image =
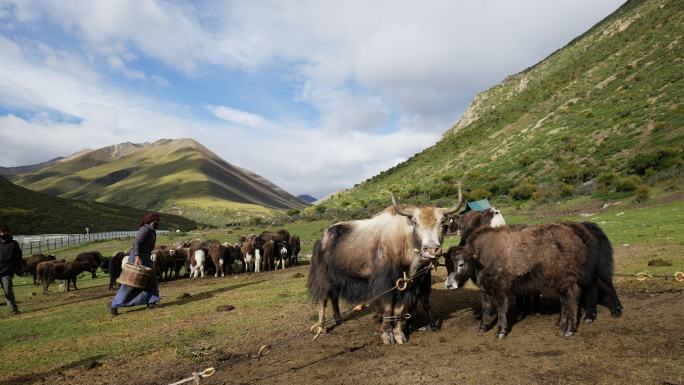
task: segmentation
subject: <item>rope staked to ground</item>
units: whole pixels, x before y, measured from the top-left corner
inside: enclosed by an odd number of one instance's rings
[[[239,363],[245,362],[254,359],[259,359],[267,355],[274,350],[290,344],[293,341],[303,336],[311,333],[311,329],[309,328],[287,338],[268,344],[263,345],[258,349],[260,350],[245,354],[236,359],[230,361],[223,365],[218,365],[215,367],[210,367],[201,372],[193,372],[192,376],[173,383],[168,385],[181,385],[193,381],[195,385],[200,385],[201,379],[212,376],[217,370],[233,366]],[[433,269],[433,265],[431,264],[420,269],[408,278],[405,272],[403,277],[398,279],[396,285],[357,305],[351,307],[340,315],[343,322],[348,320],[350,315],[360,312],[379,300],[386,295],[394,291],[404,291],[413,280]],[[338,322],[334,319],[330,319],[321,325],[313,340],[317,339],[327,328]]]
[[[672,275],[657,275],[651,274],[647,272],[641,272],[634,274],[625,274],[617,273],[613,276],[630,277],[636,277],[640,281],[644,281],[651,278],[663,278],[667,279],[672,278],[679,282],[684,282],[684,272],[676,272]]]

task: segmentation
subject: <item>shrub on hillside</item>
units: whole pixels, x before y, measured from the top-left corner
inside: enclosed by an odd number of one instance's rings
[[[652,169],[656,171],[660,171],[665,170],[674,166],[682,166],[682,156],[681,152],[671,148],[664,147],[648,153],[640,153],[636,155],[629,161],[628,166],[629,171],[639,175],[645,175],[648,169]]]
[[[493,193],[485,188],[481,187],[479,187],[475,189],[466,194],[466,199],[471,200],[475,200],[488,199],[492,197]]]
[[[575,188],[573,185],[566,183],[561,183],[558,189],[558,193],[560,197],[570,197],[574,195]]]
[[[531,198],[534,193],[537,189],[536,184],[529,181],[523,181],[514,188],[510,190],[510,193],[513,198],[517,200],[527,200]]]
[[[628,192],[635,191],[639,185],[641,181],[639,177],[635,175],[630,175],[623,177],[618,177],[616,181],[615,191],[620,192]]]
[[[636,190],[635,198],[634,198],[636,202],[641,203],[647,201],[650,196],[650,188],[646,185],[639,185]]]
[[[578,182],[582,180],[582,170],[578,164],[574,163],[566,163],[558,172],[558,177],[562,182],[569,183],[574,183]]]
[[[533,157],[529,154],[524,154],[520,157],[519,162],[520,166],[523,167],[527,167],[531,165],[534,161]]]
[[[531,199],[540,203],[546,203],[550,202],[553,198],[553,193],[550,189],[546,188],[539,188],[531,194]]]
[[[613,172],[606,172],[598,176],[597,181],[599,190],[606,192],[631,192],[635,191],[641,182],[641,179],[636,175],[621,176]]]

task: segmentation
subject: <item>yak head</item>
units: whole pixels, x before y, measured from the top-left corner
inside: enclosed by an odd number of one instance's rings
[[[467,252],[466,247],[462,246],[454,246],[456,247],[451,247],[445,255],[445,263],[448,273],[445,283],[445,287],[448,289],[458,289],[463,287],[469,278],[473,277],[474,268],[474,264]]]
[[[461,208],[463,202],[461,190],[461,185],[459,180],[458,185],[458,201],[456,205],[450,208],[443,208],[431,206],[416,206],[398,205],[393,194],[390,192],[394,209],[397,214],[407,217],[410,221],[413,231],[413,242],[416,252],[423,260],[427,260],[433,262],[441,255],[441,247],[443,239],[443,234],[442,227],[448,216]]]

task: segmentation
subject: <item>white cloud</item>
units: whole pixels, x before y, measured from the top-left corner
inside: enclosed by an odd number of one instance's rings
[[[126,77],[130,79],[143,80],[147,78],[145,74],[141,71],[133,70],[127,67],[123,60],[118,56],[112,55],[107,58],[108,63],[111,69],[122,74]]]
[[[229,107],[225,106],[207,106],[207,109],[215,116],[226,121],[245,127],[260,128],[265,128],[271,124],[261,116]]]

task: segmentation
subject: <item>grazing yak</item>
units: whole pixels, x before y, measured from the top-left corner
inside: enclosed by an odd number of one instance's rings
[[[244,257],[241,252],[241,246],[237,243],[235,243],[232,247],[232,251],[231,249],[232,255],[231,259],[236,265],[236,269],[237,267],[237,262],[241,263],[243,267],[243,271],[246,270],[245,262]],[[231,246],[227,243],[224,244],[225,248]],[[235,271],[239,273],[239,270]]]
[[[126,253],[119,251],[112,256],[109,260],[108,264],[107,269],[109,276],[109,283],[108,290],[114,290],[114,286],[116,282],[122,271],[123,264],[126,263],[127,255]]]
[[[266,242],[270,240],[276,242],[280,241],[281,242],[289,242],[290,236],[289,231],[282,229],[276,232],[272,232],[266,231],[262,232],[256,239],[257,245],[262,245]]]
[[[172,266],[173,264],[173,257],[171,254],[172,249],[165,245],[156,245],[151,254],[151,259],[153,263],[156,274],[160,280],[165,278],[168,279],[170,274],[173,270]]]
[[[290,251],[288,247],[287,243],[281,242],[277,242],[275,249],[275,256],[276,262],[274,268],[276,271],[280,265],[281,269],[285,269],[286,260],[289,264],[289,257]]]
[[[256,245],[255,239],[254,238],[250,239],[247,239],[242,242],[241,250],[240,251],[243,257],[245,270],[245,273],[250,272],[259,272],[261,268],[261,251]]]
[[[22,258],[21,266],[17,274],[21,276],[27,274],[31,274],[33,278],[34,285],[38,285],[37,274],[37,267],[39,263],[47,261],[53,261],[57,258],[53,255],[35,254],[28,257]]]
[[[232,264],[232,246],[228,245],[222,244],[217,240],[208,240],[202,243],[202,247],[207,256],[207,260],[211,261],[215,271],[214,275],[215,277],[224,276],[224,269],[227,267],[230,273],[231,271],[230,265]]]
[[[182,243],[174,245],[174,247],[169,250],[169,254],[171,261],[171,268],[173,271],[175,277],[180,277],[180,272],[183,267],[186,267],[186,275],[189,275],[189,261],[190,249],[186,244]]]
[[[186,268],[185,276],[189,276],[190,272],[191,253],[191,249],[188,247],[182,247],[178,246],[174,249],[170,249],[170,255],[173,260],[173,267],[175,276],[177,277],[180,275],[180,271],[182,267]]]
[[[198,249],[191,252],[190,257],[189,263],[190,269],[190,278],[193,279],[200,277],[203,278],[205,277],[205,269],[207,260],[205,251],[202,249]]]
[[[288,263],[290,266],[294,266],[298,265],[298,256],[301,250],[301,244],[300,237],[296,235],[291,235],[288,243],[289,245],[289,259]]]
[[[471,276],[480,288],[482,299],[482,319],[479,332],[484,333],[492,326],[494,315],[498,318],[497,338],[503,338],[509,331],[507,316],[509,306],[517,296],[541,292],[554,292],[559,295],[562,307],[558,325],[567,338],[577,332],[578,312],[581,296],[585,293],[586,318],[590,323],[595,317],[599,288],[605,297],[604,303],[609,305],[614,316],[621,314],[621,306],[612,282],[612,247],[602,230],[592,222],[579,223],[558,223],[525,226],[481,227],[473,231],[467,239],[465,245],[454,249],[447,258],[448,277],[446,284],[447,288],[457,288],[462,286]]]
[[[461,239],[460,245],[465,244],[465,240],[471,232],[482,226],[498,227],[506,224],[505,220],[499,209],[493,208],[489,208],[482,211],[470,211],[464,214],[457,222],[457,231],[460,233]]]
[[[265,231],[255,238],[255,248],[260,251],[261,257],[261,269],[266,270],[273,270],[275,264],[277,243],[288,243],[290,239],[290,233],[286,230],[282,229],[275,232]]]
[[[82,272],[91,270],[92,266],[90,262],[74,261],[66,262],[48,261],[39,263],[37,268],[37,272],[43,286],[42,294],[47,295],[48,293],[48,288],[51,283],[58,279],[62,279],[66,281],[67,287],[67,291],[70,291],[70,286],[72,282],[75,290],[77,290],[76,282],[77,278]]]
[[[318,306],[318,322],[312,328],[313,332],[326,333],[325,311],[327,300],[331,300],[334,318],[338,324],[342,322],[339,307],[339,297],[353,303],[369,299],[394,286],[396,281],[405,273],[410,276],[435,261],[440,254],[443,237],[442,224],[447,216],[457,211],[463,205],[460,182],[458,188],[458,203],[453,208],[440,208],[432,206],[419,206],[397,205],[392,194],[393,205],[369,219],[341,222],[328,227],[314,246],[307,285],[313,300]],[[407,340],[404,332],[406,312],[410,312],[419,294],[427,299],[429,293],[422,292],[422,280],[403,291],[393,291],[380,298],[379,311],[383,317],[380,336],[384,344],[404,344]],[[424,307],[428,301],[423,301]],[[428,307],[425,311],[430,314]]]
[[[99,251],[90,251],[81,253],[77,256],[75,260],[79,262],[83,263],[89,266],[88,269],[91,273],[93,279],[97,277],[96,273],[101,264],[103,256]]]

